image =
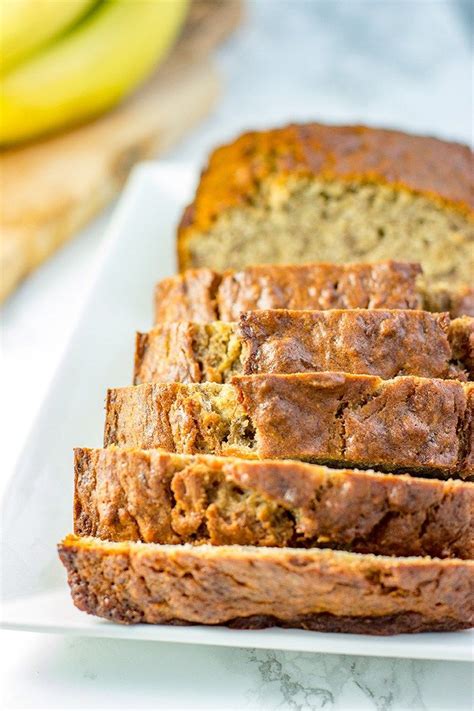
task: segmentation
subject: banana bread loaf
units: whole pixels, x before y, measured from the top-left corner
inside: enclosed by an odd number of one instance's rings
[[[341,263],[355,260],[404,259],[420,261],[431,285],[470,285],[474,269],[474,202],[472,186],[472,152],[467,146],[398,132],[355,126],[333,126],[306,124],[244,134],[231,143],[215,150],[202,176],[193,202],[185,212],[179,229],[178,250],[180,268],[200,267],[241,269],[251,263],[326,261]]]
[[[74,532],[79,535],[96,537],[112,541],[132,540],[165,544],[187,543],[220,545],[231,544],[272,546],[341,548],[358,552],[404,556],[423,555],[469,559],[474,555],[474,483],[428,479],[355,470],[331,470],[326,467],[291,461],[257,461],[201,455],[180,455],[154,450],[75,449]]]
[[[59,556],[66,569],[74,603],[80,610],[121,623],[147,623],[227,625],[242,628],[258,628],[275,625],[323,631],[363,633],[383,635],[400,633],[465,629],[473,624],[472,581],[474,562],[454,559],[382,557],[322,549],[261,548],[249,546],[179,546],[126,542],[104,542],[99,539],[68,536],[59,547]]]
[[[237,321],[241,312],[258,309],[316,310],[365,308],[370,309],[423,309],[433,312],[448,312],[454,317],[461,315],[474,315],[474,298],[469,300],[469,290],[464,290],[463,298],[448,289],[433,290],[419,283],[421,270],[418,264],[388,261],[379,263],[339,265],[325,263],[298,265],[261,265],[251,266],[237,272],[229,270],[221,274],[206,268],[189,270],[181,274],[164,279],[155,286],[155,323],[184,321],[209,322],[218,320]]]
[[[407,376],[385,381],[375,376],[332,373],[235,376],[230,384],[149,384],[108,390],[104,444],[129,447],[150,448],[159,447],[179,453],[206,453],[248,457],[300,459],[319,463],[432,473],[442,478],[455,477],[467,478],[474,474],[474,458],[472,440],[473,385],[451,380],[429,379]]]
[[[372,374],[387,379],[402,375],[442,378],[472,379],[474,375],[474,318],[464,317],[450,321],[448,314],[432,314],[423,311],[395,310],[360,310],[299,311],[263,310],[243,313],[238,324],[219,321],[208,324],[182,322],[158,324],[150,333],[138,333],[136,340],[134,383],[157,382],[227,382],[236,374],[340,371],[356,374]]]

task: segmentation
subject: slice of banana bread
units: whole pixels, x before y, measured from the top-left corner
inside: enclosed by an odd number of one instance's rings
[[[402,375],[443,378],[474,379],[474,318],[466,317],[450,320],[448,315],[406,310],[362,310],[299,311],[263,310],[243,313],[238,324],[217,321],[207,324],[184,322],[158,324],[148,333],[138,333],[136,340],[134,383],[157,382],[227,382],[236,374],[338,371],[356,374],[372,374],[387,379]]]
[[[410,309],[422,307],[423,298],[417,287],[417,278],[422,274],[419,264],[389,261],[377,263],[339,265],[327,263],[296,265],[263,265],[251,266],[239,272],[229,271],[218,273],[208,269],[196,269],[164,279],[157,284],[155,291],[155,323],[186,320],[201,322],[238,320],[241,312],[256,309],[291,309],[368,308]]]
[[[469,289],[461,291],[447,289],[431,289],[419,282],[422,269],[418,264],[388,261],[379,263],[338,265],[325,263],[297,265],[256,265],[237,271],[215,272],[207,268],[190,270],[159,281],[155,289],[155,323],[190,321],[207,323],[218,320],[237,321],[242,312],[259,309],[315,310],[364,308],[371,309],[424,309],[431,312],[449,312],[453,318],[460,315],[474,316],[474,291]]]
[[[201,177],[194,200],[183,216],[178,234],[178,251],[180,268],[200,267],[240,269],[248,264],[319,261],[345,262],[393,258],[420,261],[431,285],[443,284],[456,285],[471,284],[474,271],[474,202],[472,186],[473,154],[468,146],[399,132],[356,126],[330,126],[312,123],[247,133],[214,151]]]
[[[362,633],[381,635],[427,631],[456,630],[470,627],[473,622],[472,588],[473,562],[454,559],[383,557],[323,549],[260,548],[249,546],[180,546],[125,542],[105,542],[98,539],[69,536],[58,547],[60,558],[66,569],[74,603],[80,610],[121,623],[190,624],[226,625],[241,628],[258,628],[275,625],[323,631]]]
[[[156,450],[75,449],[74,532],[79,535],[96,537],[112,541],[133,540],[166,544],[187,543],[221,545],[230,544],[272,546],[341,548],[358,552],[404,556],[423,555],[468,559],[474,556],[474,483],[428,479],[355,470],[335,470],[321,466],[292,461],[265,460],[257,461],[201,455],[178,455]]]
[[[365,468],[373,467],[389,471],[402,469],[435,474],[443,479],[452,476],[466,478],[474,474],[474,456],[472,444],[472,415],[474,400],[474,385],[451,380],[429,379],[408,376],[384,381],[376,376],[331,373],[235,376],[230,384],[149,384],[108,390],[104,445],[149,448],[160,447],[172,452],[232,455],[247,457],[300,459],[324,464],[349,465]]]

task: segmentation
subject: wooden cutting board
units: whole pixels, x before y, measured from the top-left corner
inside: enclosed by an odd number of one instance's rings
[[[213,48],[238,25],[241,14],[241,0],[195,0],[179,41],[165,63],[147,83],[124,104],[97,120],[51,138],[0,153],[1,204],[0,225],[0,301],[4,300],[20,281],[66,241],[116,195],[134,164],[139,161],[155,156],[172,145],[212,109],[219,93],[219,79],[209,56]]]

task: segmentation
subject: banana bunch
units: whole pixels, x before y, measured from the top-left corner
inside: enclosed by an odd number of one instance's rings
[[[166,54],[184,21],[189,0],[0,0],[2,4],[0,15],[0,145],[4,146],[31,139],[80,122],[104,112],[134,90],[151,72]]]

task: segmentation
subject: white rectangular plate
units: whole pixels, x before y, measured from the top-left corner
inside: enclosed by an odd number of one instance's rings
[[[191,166],[161,163],[142,165],[134,173],[124,193],[110,226],[85,305],[3,500],[1,515],[5,534],[2,543],[2,626],[11,629],[66,633],[100,637],[167,641],[184,643],[382,656],[454,660],[471,660],[473,647],[473,632],[403,635],[388,638],[275,629],[250,631],[201,626],[176,627],[139,625],[127,627],[96,619],[76,610],[70,599],[64,572],[56,554],[56,543],[73,528],[71,518],[73,487],[72,449],[76,446],[100,446],[103,428],[103,403],[107,387],[131,384],[134,331],[148,329],[152,321],[152,294],[155,281],[175,272],[175,228],[182,210],[191,195],[198,173]]]

